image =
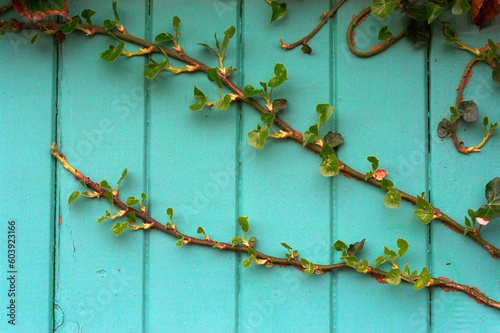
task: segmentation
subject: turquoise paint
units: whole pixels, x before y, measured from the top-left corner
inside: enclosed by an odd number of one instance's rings
[[[194,85],[215,99],[218,92],[202,73],[175,75],[163,73],[148,83],[142,77],[144,58],[120,59],[109,65],[97,55],[115,42],[101,35],[91,39],[75,32],[60,47],[44,36],[33,46],[29,44],[30,34],[2,36],[0,47],[3,80],[0,89],[1,177],[2,224],[11,219],[18,221],[18,315],[15,329],[0,320],[1,332],[51,331],[53,326],[59,332],[95,332],[234,331],[245,332],[298,331],[410,331],[477,330],[494,333],[499,312],[477,305],[464,295],[436,290],[415,291],[409,286],[392,287],[351,271],[309,277],[291,268],[241,267],[245,255],[186,246],[177,249],[173,240],[160,233],[126,233],[117,238],[111,233],[111,222],[95,223],[108,207],[105,201],[90,202],[80,199],[68,207],[67,196],[80,186],[61,166],[56,167],[47,150],[55,137],[69,161],[93,179],[116,182],[125,166],[130,171],[120,190],[123,198],[146,191],[151,215],[166,223],[165,208],[174,207],[174,221],[181,230],[193,235],[200,224],[213,240],[228,241],[240,231],[235,222],[238,216],[249,216],[250,236],[257,235],[257,248],[278,257],[286,253],[279,243],[285,241],[311,262],[324,263],[339,260],[331,245],[337,238],[349,243],[368,238],[362,255],[373,261],[385,246],[395,248],[397,237],[409,240],[410,249],[401,262],[409,262],[411,270],[430,265],[432,276],[446,276],[459,282],[474,285],[494,299],[500,299],[495,262],[467,239],[454,234],[437,223],[422,225],[414,218],[414,207],[403,202],[398,210],[389,210],[382,204],[382,192],[341,176],[326,180],[318,173],[319,159],[292,142],[269,139],[264,149],[258,151],[247,145],[247,132],[255,128],[260,117],[246,105],[233,104],[228,111],[205,110],[195,113],[189,111]],[[241,86],[269,80],[276,62],[285,64],[290,80],[274,91],[273,98],[288,98],[289,106],[282,117],[302,132],[316,120],[315,104],[332,103],[337,110],[323,133],[335,128],[347,140],[337,151],[339,158],[357,170],[370,170],[366,157],[374,154],[397,186],[411,194],[430,193],[432,203],[460,222],[468,207],[475,209],[484,202],[483,186],[495,176],[499,146],[495,135],[480,155],[462,156],[455,152],[450,141],[436,138],[435,128],[454,100],[456,86],[470,55],[442,42],[440,27],[435,30],[431,48],[415,49],[406,39],[373,59],[357,59],[349,53],[344,37],[350,21],[369,1],[350,2],[309,43],[314,52],[308,56],[297,50],[283,52],[277,42],[290,43],[308,33],[331,4],[325,1],[289,3],[289,15],[269,26],[270,8],[262,1],[217,1],[188,4],[172,1],[155,1],[118,4],[123,25],[132,35],[152,37],[171,30],[171,19],[175,14],[182,19],[180,44],[187,54],[215,67],[218,60],[195,43],[213,43],[213,32],[220,37],[231,24],[238,28],[230,44],[225,63],[238,69],[233,79]],[[480,63],[465,93],[466,99],[475,98],[481,113],[495,122],[500,88],[492,85],[488,67]],[[394,34],[402,25],[388,17],[383,24],[371,17],[356,28],[356,46],[365,51],[375,44],[379,27],[387,24]],[[499,36],[498,18],[479,32],[462,18],[453,18],[463,39],[472,44]],[[95,23],[112,16],[110,2],[82,1],[70,6],[72,15],[86,8],[96,9]],[[481,134],[480,122],[460,132],[464,141],[474,143]],[[494,244],[500,227],[491,225],[483,231]],[[37,96],[28,100],[20,85]],[[1,231],[0,244],[6,244],[6,232]],[[38,198],[22,206],[28,195]],[[363,320],[370,323],[369,328],[359,326]],[[9,301],[2,289],[0,300]]]

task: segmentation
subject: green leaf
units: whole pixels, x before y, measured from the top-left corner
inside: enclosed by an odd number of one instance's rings
[[[426,3],[427,20],[428,24],[432,23],[441,13],[445,11],[445,8],[442,7],[430,1]]]
[[[316,125],[312,125],[309,129],[309,131],[304,131],[303,136],[303,146],[305,146],[313,141],[318,138],[319,132],[317,124]]]
[[[334,133],[331,131],[329,131],[324,137],[323,139],[324,143],[329,145],[331,148],[335,148],[339,146],[343,143],[344,143],[344,139],[343,139],[341,134],[339,133]]]
[[[243,239],[241,237],[237,237],[235,236],[233,237],[231,242],[233,246],[237,246]]]
[[[431,280],[430,275],[426,267],[424,267],[417,280],[414,285],[414,289],[418,290],[423,288],[426,287]]]
[[[265,113],[261,115],[261,121],[262,121],[270,128],[274,121],[275,115],[272,113]]]
[[[334,246],[333,244],[335,250],[340,251],[347,250],[347,248],[348,248],[346,244],[340,240],[337,240],[334,244]]]
[[[242,262],[243,267],[248,268],[251,264],[253,260],[255,257],[253,255],[249,255],[251,256],[247,259],[243,261]]]
[[[194,89],[194,98],[200,102],[190,105],[189,108],[192,111],[199,111],[203,109],[206,103],[207,99],[207,98],[203,92],[201,91],[195,86]]]
[[[180,26],[181,20],[180,21],[179,17],[175,16],[173,18],[173,27],[176,32],[178,32],[178,30]]]
[[[322,159],[323,160],[329,158],[329,157],[331,154],[335,154],[333,149],[331,148],[329,144],[324,144],[324,145],[321,151],[320,152],[320,156]]]
[[[231,97],[230,94],[226,94],[223,99],[222,99],[215,101],[214,106],[215,109],[218,110],[227,110],[230,105],[231,101]]]
[[[288,250],[292,250],[294,248],[290,247],[287,243],[281,242],[283,243],[279,243]]]
[[[392,269],[386,276],[384,279],[385,281],[394,286],[396,286],[400,284],[401,280],[401,273],[399,269]]]
[[[216,83],[219,88],[222,88],[223,86],[223,85],[218,74],[217,68],[211,68],[207,70],[207,76],[209,80]]]
[[[346,256],[348,257],[344,257],[344,259],[346,263],[349,267],[355,267],[357,263],[358,258],[355,256]]]
[[[81,16],[86,20],[86,24],[92,24],[92,22],[91,18],[96,12],[90,9],[86,9],[82,11]]]
[[[101,59],[102,59],[108,62],[114,62],[120,55],[123,50],[125,45],[123,41],[122,41],[115,47],[111,45],[109,49],[101,53]]]
[[[497,65],[493,70],[492,74],[493,80],[499,84],[500,84],[500,65]]]
[[[112,230],[115,235],[118,236],[128,227],[129,223],[128,221],[127,221],[123,223],[117,222],[112,226]]]
[[[410,270],[407,262],[405,265],[405,266],[403,274],[405,276],[410,277],[411,273],[410,272]]]
[[[268,134],[269,129],[268,129],[267,125],[257,130],[254,130],[248,133],[248,139],[249,145],[254,147],[258,149],[262,149],[264,147]]]
[[[309,262],[308,268],[305,270],[304,271],[305,274],[310,274],[314,273],[315,269],[314,268],[314,264],[311,262]]]
[[[249,228],[249,226],[248,217],[244,217],[240,216],[237,220],[238,225],[240,226],[243,232],[248,232]]]
[[[251,256],[257,257],[257,253],[254,249],[250,248],[248,248],[248,254]]]
[[[146,193],[142,193],[141,196],[141,203],[144,207],[144,204],[147,198],[147,194]]]
[[[173,223],[173,208],[168,208],[166,211],[166,213],[168,216],[171,222]]]
[[[394,9],[396,2],[392,0],[373,0],[372,6],[371,9],[373,14],[377,17],[382,20],[386,18]]]
[[[177,234],[178,240],[176,242],[176,246],[180,247],[181,246],[182,246],[184,240],[184,236],[180,234]]]
[[[359,272],[363,272],[368,268],[369,264],[368,260],[367,259],[363,259],[363,263],[361,267],[357,268],[358,273]]]
[[[105,180],[104,180],[100,182],[100,187],[106,190],[110,191],[112,190],[111,186],[109,186],[108,182]]]
[[[256,237],[254,236],[252,236],[248,241],[248,242],[250,246],[251,247],[253,247],[254,246],[256,241]]]
[[[449,136],[453,133],[453,124],[447,119],[445,118],[444,117],[438,125],[437,130],[437,134],[439,138],[445,138]]]
[[[367,159],[372,165],[372,171],[376,171],[377,170],[379,165],[379,161],[376,157],[372,156],[368,156],[370,157],[367,157]]]
[[[399,206],[401,202],[401,194],[393,188],[391,188],[387,193],[387,194],[383,201],[386,206],[387,207],[393,209],[397,209]]]
[[[467,13],[470,9],[471,8],[467,0],[455,0],[452,6],[452,13],[455,15],[461,15]]]
[[[398,254],[392,250],[391,250],[386,247],[384,247],[384,255],[391,260],[395,260],[398,256]]]
[[[388,26],[386,25],[381,28],[378,35],[378,40],[380,40],[384,41],[389,39],[394,36],[393,35],[389,30],[388,32]]]
[[[106,191],[105,198],[111,203],[113,203],[113,195],[111,191],[107,192]]]
[[[59,30],[65,34],[68,34],[72,32],[76,29],[77,25],[81,23],[81,19],[78,15],[71,17],[71,21],[60,26]]]
[[[140,201],[134,197],[132,196],[127,198],[126,203],[128,207],[131,207],[139,203]]]
[[[397,242],[398,249],[398,253],[399,257],[402,257],[407,251],[409,247],[409,245],[407,241],[403,239],[398,239]]]
[[[474,101],[470,100],[471,101],[464,101],[460,103],[457,110],[461,117],[467,122],[473,122],[477,120],[478,116],[478,107],[476,103]]]
[[[273,101],[272,106],[273,107],[272,110],[273,113],[276,113],[287,108],[288,106],[288,101],[285,99],[277,99]]]
[[[378,256],[375,261],[374,266],[375,267],[379,266],[380,265],[381,265],[387,261],[387,258],[384,256]]]
[[[267,95],[267,83],[263,82],[260,82],[260,84],[263,88],[264,91]]]
[[[106,218],[106,216],[101,216],[103,217],[99,217],[97,222],[100,223],[102,223]]]
[[[283,18],[287,13],[287,3],[285,2],[278,3],[277,1],[273,0],[271,3],[272,11],[272,15],[270,23],[272,23]]]
[[[115,1],[114,0],[112,4],[115,20],[118,22],[120,20],[119,15],[117,9],[117,2]]]
[[[103,25],[106,31],[113,30],[111,29],[115,28],[115,25],[118,24],[114,21],[110,21],[111,20],[107,19],[105,21],[104,19]]]
[[[324,126],[333,114],[335,110],[330,104],[318,104],[316,107],[316,111],[319,115],[318,123],[319,127],[320,127]]]
[[[263,90],[259,89],[260,90],[256,90],[252,85],[247,85],[244,87],[243,94],[243,99],[249,98],[255,96],[262,94]]]
[[[332,177],[338,174],[340,169],[340,166],[338,160],[335,155],[336,154],[331,154],[327,158],[323,159],[322,163],[320,165],[319,170],[321,174],[325,177]]]
[[[455,123],[455,121],[459,119],[460,115],[455,107],[450,107],[450,114],[451,112],[450,121],[451,123]]]
[[[72,203],[80,196],[80,192],[79,191],[75,191],[69,196],[68,201],[68,205]]]
[[[385,191],[388,190],[394,186],[393,182],[388,179],[384,178],[381,182],[381,190]]]
[[[275,88],[281,85],[286,81],[288,80],[287,76],[287,72],[285,66],[282,64],[276,64],[274,68],[274,72],[275,76],[269,80],[268,85],[271,88]]]
[[[418,220],[422,223],[426,224],[430,223],[433,218],[434,214],[431,212],[426,211],[422,209],[418,209],[413,213],[415,213]]]
[[[202,234],[206,236],[206,234],[204,230],[200,225],[197,230],[197,234]]]
[[[351,244],[347,250],[347,254],[350,256],[356,256],[360,253],[364,246],[365,240],[364,238],[362,241]]]
[[[161,62],[162,63],[156,64],[152,63],[148,64],[145,66],[146,68],[144,72],[143,76],[148,79],[152,79],[162,70],[169,65],[169,61],[166,59]]]
[[[136,218],[135,212],[133,211],[128,213],[127,212],[127,216],[126,214],[128,220],[130,221],[128,222],[136,223],[137,219]]]
[[[174,39],[171,38],[173,37],[172,35],[168,35],[165,33],[161,33],[157,35],[154,40],[156,42],[170,42]]]
[[[489,182],[488,182],[485,188],[485,196],[489,204],[481,206],[476,212],[474,216],[483,218],[488,221],[490,221],[499,217],[500,217],[500,178],[498,176]]]
[[[309,265],[309,261],[304,258],[300,258],[302,259],[300,261],[303,268],[307,268]]]
[[[234,26],[232,26],[224,32],[224,36],[225,34],[222,44],[222,49],[221,47],[222,53],[223,56],[225,53],[230,39],[234,36],[235,32],[236,31]]]
[[[122,181],[124,180],[128,173],[128,169],[126,168],[125,167],[124,171],[123,171],[121,176],[117,183],[117,190],[118,190],[120,186]]]

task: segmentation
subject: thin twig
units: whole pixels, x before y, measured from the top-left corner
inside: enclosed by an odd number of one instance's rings
[[[118,193],[113,192],[113,203],[126,213],[134,212],[136,216],[142,219],[148,227],[156,229],[177,239],[182,236],[185,245],[191,244],[223,250],[248,253],[250,247],[241,245],[235,246],[229,243],[218,242],[208,239],[202,239],[190,236],[180,232],[176,228],[166,227],[146,213],[128,206],[118,198]],[[427,287],[434,286],[440,287],[445,290],[450,289],[462,292],[480,303],[493,308],[500,309],[500,302],[491,299],[481,292],[476,288],[460,284],[449,280],[445,278],[432,278]],[[64,168],[74,175],[77,180],[84,181],[86,186],[101,194],[95,198],[105,197],[107,192],[97,183],[86,177],[79,171],[70,165],[65,158],[64,154],[58,153],[56,142],[51,147],[51,152],[53,156],[57,158]],[[304,270],[304,268],[298,259],[290,259],[271,256],[259,251],[254,250],[257,254],[257,258],[270,262],[274,265],[287,266],[293,266],[300,270]],[[386,283],[384,279],[387,276],[388,272],[376,268],[369,265],[363,273],[368,273],[379,282]],[[320,272],[332,271],[346,268],[349,266],[345,263],[329,264],[324,265],[320,264],[314,265],[315,271]],[[416,277],[408,281],[405,277],[402,281],[409,283],[415,283]]]
[[[182,50],[176,51],[119,31],[107,31],[101,26],[81,24],[76,28],[91,34],[89,36],[97,34],[107,35],[111,33],[112,35],[121,40],[146,48],[154,46],[169,56],[188,64],[196,67],[196,71],[206,72],[210,67],[201,62],[186,55]],[[381,182],[371,178],[365,181],[365,174],[359,172],[353,169],[339,159],[340,169],[343,173],[381,189]],[[274,123],[282,130],[289,133],[289,138],[302,146],[303,139],[302,133],[296,130],[278,116],[275,116]],[[464,234],[466,228],[436,208],[432,208],[436,216],[444,225],[458,233]],[[487,250],[493,258],[498,259],[500,256],[500,249],[495,247],[478,235],[469,232],[464,235]],[[231,90],[238,96],[243,96],[242,88],[240,88],[227,77],[219,73],[222,83]],[[30,23],[16,22],[11,25],[17,31],[26,29],[37,30],[41,27],[39,24],[31,22]],[[262,106],[252,98],[247,98],[243,100],[261,114],[269,112],[268,109]],[[403,200],[416,204],[416,197],[410,195],[400,190],[394,189],[399,192]],[[317,154],[321,151],[322,147],[315,143],[310,143],[305,148]],[[57,30],[61,24],[54,23],[45,25],[44,28],[51,30]],[[0,28],[6,23],[0,21]]]

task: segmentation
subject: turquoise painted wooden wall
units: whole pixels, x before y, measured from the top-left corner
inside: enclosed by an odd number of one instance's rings
[[[455,331],[499,332],[499,311],[479,305],[466,296],[437,289],[416,291],[410,285],[381,285],[371,278],[348,270],[311,277],[291,268],[241,267],[242,256],[227,252],[187,246],[177,248],[172,239],[158,232],[127,232],[116,238],[109,223],[95,223],[108,207],[105,201],[78,200],[69,207],[66,198],[80,186],[48,153],[54,140],[73,165],[95,180],[116,181],[125,167],[130,171],[120,191],[123,197],[147,192],[149,213],[166,223],[165,208],[174,207],[176,226],[192,235],[201,224],[212,239],[229,241],[240,229],[235,223],[237,216],[250,216],[250,234],[258,237],[258,249],[277,256],[285,254],[279,242],[287,242],[312,262],[328,263],[340,260],[332,245],[338,238],[348,243],[367,238],[363,256],[373,261],[386,246],[395,247],[397,238],[406,238],[411,247],[404,259],[415,270],[427,265],[432,274],[475,286],[494,299],[500,299],[499,263],[475,244],[435,222],[425,226],[414,219],[414,207],[404,202],[397,211],[385,208],[381,191],[343,176],[326,179],[318,171],[319,159],[291,141],[270,141],[259,152],[247,144],[247,132],[254,129],[260,117],[248,106],[236,103],[227,111],[206,110],[196,113],[189,111],[194,85],[214,96],[216,91],[203,74],[161,75],[149,82],[142,78],[144,58],[119,59],[110,65],[98,57],[113,42],[103,35],[90,38],[75,32],[58,46],[52,38],[42,37],[31,46],[32,31],[2,36],[0,40],[0,194],[0,238],[2,270],[7,274],[7,221],[16,221],[17,318],[15,327],[7,323],[8,281],[0,282],[0,332],[161,332],[194,331],[215,332],[392,331],[432,332]],[[173,15],[181,17],[181,45],[187,54],[215,67],[218,61],[195,43],[210,43],[232,24],[238,30],[229,47],[226,63],[238,69],[234,79],[240,86],[270,79],[275,63],[284,63],[290,80],[274,93],[290,102],[282,118],[303,132],[316,120],[315,104],[331,103],[337,110],[327,127],[341,133],[346,141],[338,150],[338,157],[356,169],[369,171],[367,156],[374,155],[398,187],[415,195],[425,191],[433,204],[460,222],[468,209],[484,204],[484,185],[498,174],[500,139],[496,134],[479,155],[463,156],[454,151],[451,140],[439,140],[434,130],[454,102],[457,84],[471,55],[443,42],[440,24],[436,24],[430,48],[415,48],[407,39],[373,59],[358,59],[349,52],[344,38],[352,16],[369,5],[369,1],[349,1],[310,43],[314,53],[305,56],[299,49],[284,53],[277,41],[293,42],[317,26],[319,14],[331,9],[332,1],[290,1],[288,17],[269,25],[270,9],[263,1],[152,1],[119,2],[119,13],[128,33],[151,40],[156,34],[170,30]],[[482,116],[499,121],[500,86],[494,84],[487,66],[477,66],[464,98],[476,100]],[[500,40],[500,19],[495,19],[480,32],[468,22],[470,17],[450,17],[463,40],[479,48],[490,38]],[[356,46],[364,51],[376,44],[379,27],[387,24],[394,33],[402,26],[395,15],[381,22],[371,17],[356,29]],[[95,22],[112,17],[111,1],[70,1],[70,15],[90,7],[97,11]],[[468,143],[481,137],[480,122],[460,127],[460,135]],[[492,222],[484,231],[485,239],[498,244],[500,227]]]

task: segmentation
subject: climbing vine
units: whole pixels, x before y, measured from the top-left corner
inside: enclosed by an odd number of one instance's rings
[[[425,225],[437,219],[453,231],[458,231],[483,248],[495,259],[500,258],[500,249],[483,239],[480,234],[481,228],[500,216],[500,178],[496,177],[485,185],[486,204],[476,210],[469,209],[463,226],[426,200],[423,192],[413,196],[399,189],[387,177],[388,173],[379,167],[379,160],[374,156],[366,157],[371,167],[362,172],[353,169],[336,157],[335,148],[345,142],[340,133],[329,132],[323,135],[321,131],[336,110],[332,105],[320,102],[316,108],[317,122],[301,133],[283,120],[280,115],[288,107],[288,100],[281,98],[275,98],[280,86],[289,81],[285,64],[276,64],[272,73],[255,88],[256,84],[239,88],[229,77],[237,70],[224,63],[228,46],[236,31],[235,26],[228,27],[221,40],[214,34],[214,44],[197,43],[217,57],[218,67],[211,67],[185,54],[181,46],[181,19],[175,15],[172,20],[172,30],[158,34],[152,42],[130,35],[121,22],[116,1],[112,3],[113,18],[105,20],[101,27],[91,21],[95,11],[87,8],[79,15],[68,18],[67,1],[49,1],[44,5],[18,0],[0,9],[1,14],[13,8],[29,21],[0,21],[0,35],[27,30],[36,32],[31,41],[32,45],[42,36],[54,36],[60,43],[73,32],[84,32],[87,36],[108,35],[115,43],[99,55],[103,61],[113,62],[122,57],[144,56],[149,58],[143,76],[151,80],[165,71],[175,74],[204,71],[208,80],[214,83],[217,99],[209,101],[209,95],[194,86],[193,93],[194,103],[185,107],[194,113],[210,106],[217,110],[228,110],[233,103],[245,102],[261,115],[261,122],[247,136],[249,145],[261,150],[269,138],[276,140],[291,139],[320,157],[319,172],[327,178],[343,173],[387,192],[383,203],[390,209],[397,209],[403,200],[416,205],[415,218]],[[111,231],[118,236],[127,230],[155,229],[176,238],[176,246],[193,245],[211,247],[215,249],[247,253],[248,257],[241,263],[245,268],[255,264],[271,268],[275,264],[295,267],[307,274],[322,274],[329,271],[351,268],[360,273],[369,275],[381,282],[397,285],[403,282],[413,284],[415,289],[438,287],[461,291],[485,305],[500,309],[500,303],[489,298],[475,288],[463,285],[444,278],[433,278],[426,267],[411,272],[408,263],[402,268],[398,262],[410,246],[405,239],[397,239],[397,252],[387,247],[371,266],[367,259],[360,256],[365,240],[348,245],[339,240],[332,246],[342,253],[340,264],[316,264],[299,255],[299,251],[286,243],[280,243],[287,250],[283,258],[270,256],[256,249],[256,236],[248,237],[250,230],[249,218],[241,216],[237,220],[243,236],[236,235],[228,242],[212,240],[201,225],[196,231],[200,238],[181,232],[174,222],[174,208],[167,208],[166,213],[169,222],[163,224],[149,215],[146,209],[147,194],[141,193],[140,198],[128,197],[124,202],[119,197],[119,188],[129,172],[126,168],[114,189],[106,180],[96,182],[85,176],[70,164],[54,142],[50,151],[60,164],[79,180],[84,189],[69,194],[68,205],[82,197],[93,199],[105,198],[113,208],[97,219],[98,223],[113,220]],[[427,44],[430,37],[429,25],[450,5],[454,15],[467,13],[471,7],[467,1],[414,1],[374,0],[371,7],[354,16],[348,30],[347,43],[352,53],[361,57],[373,56],[387,49],[406,36],[413,40],[416,46]],[[458,37],[455,29],[449,22],[443,26],[447,42],[475,55],[467,66],[458,88],[455,106],[450,108],[451,117],[440,122],[436,133],[442,138],[451,136],[458,151],[466,154],[479,151],[495,131],[498,123],[491,123],[487,117],[483,118],[483,140],[475,146],[463,147],[456,134],[459,119],[468,122],[478,119],[478,107],[474,101],[463,101],[463,92],[470,77],[473,66],[480,62],[488,64],[493,70],[492,75],[495,82],[500,83],[498,44],[490,39],[485,47],[479,50],[464,44]],[[381,20],[390,14],[396,7],[413,20],[402,32],[395,36],[384,25],[378,34],[382,43],[368,52],[360,52],[355,49],[354,30],[371,12]],[[312,54],[312,49],[307,43],[347,0],[340,0],[330,11],[324,14],[318,27],[298,42],[288,45],[279,40],[283,49],[289,50],[301,45],[303,53]],[[285,16],[287,12],[287,4],[265,0],[272,8],[271,23]],[[67,18],[60,23],[40,20],[53,13]],[[173,67],[171,58],[185,63],[185,67]],[[128,44],[141,47],[140,51],[125,51]],[[160,62],[153,60],[152,53],[164,57]],[[383,265],[391,267],[387,272],[376,267]]]

